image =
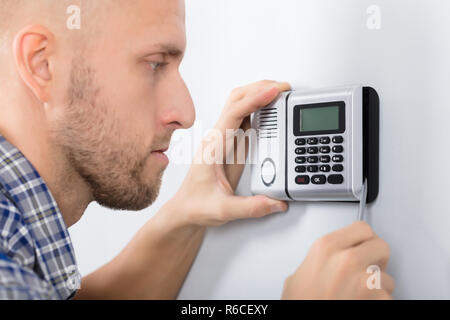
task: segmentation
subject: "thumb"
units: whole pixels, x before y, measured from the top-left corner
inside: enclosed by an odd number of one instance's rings
[[[275,200],[262,195],[258,195],[254,196],[234,196],[228,201],[229,221],[238,219],[255,218],[261,217],[267,215],[271,213],[280,212],[285,212],[288,208],[288,204],[284,201]]]

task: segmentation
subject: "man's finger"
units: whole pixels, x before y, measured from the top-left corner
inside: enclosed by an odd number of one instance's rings
[[[231,110],[236,117],[243,118],[247,116],[261,108],[266,106],[272,102],[281,92],[289,90],[291,88],[289,84],[285,82],[277,82],[267,88],[254,93],[246,95],[243,99],[236,103],[236,106]]]
[[[374,286],[379,283],[372,282],[374,281],[374,279],[370,273],[364,273],[361,278],[361,284],[365,290],[369,290],[371,298],[375,299],[379,299],[378,295],[385,293],[390,296],[391,296],[395,289],[395,282],[393,278],[386,272],[382,272],[379,274],[380,278],[379,277],[380,284],[379,282],[380,287]],[[370,287],[368,281],[372,283]],[[390,297],[385,297],[388,298]]]
[[[245,94],[243,98],[236,102],[230,104],[222,114],[216,127],[222,131],[229,129],[238,129],[241,125],[243,119],[259,109],[268,105],[278,96],[280,92],[285,91],[290,89],[290,85],[287,82],[268,83],[257,88],[249,91]]]
[[[242,119],[247,116],[251,114],[261,108],[266,106],[272,102],[281,92],[286,91],[291,89],[290,83],[284,82],[275,82],[275,83],[258,88],[252,92],[252,91],[245,95],[243,99],[242,99],[233,106],[230,111],[236,118]]]
[[[227,102],[227,106],[238,101],[244,98],[248,94],[256,91],[260,91],[267,87],[276,83],[278,82],[274,80],[262,80],[257,82],[251,83],[247,85],[233,89]]]
[[[356,222],[346,227],[333,232],[325,236],[327,238],[327,242],[333,245],[337,249],[346,249],[357,245],[374,237],[375,235],[372,229],[367,223],[363,222]]]
[[[392,294],[394,292],[395,288],[395,282],[393,278],[387,273],[386,272],[382,272],[381,275],[381,289],[387,290],[386,291],[390,294]]]
[[[373,238],[364,242],[357,246],[350,249],[348,249],[354,251],[354,255],[358,258],[362,266],[362,267],[366,268],[370,265],[376,265],[380,267],[380,269],[384,271],[386,269],[390,254],[389,245],[382,239],[378,237]]]
[[[226,215],[225,220],[230,221],[239,219],[254,218],[262,217],[267,215],[271,213],[279,212],[283,212],[287,210],[288,206],[286,202],[273,199],[260,195],[254,196],[234,196],[230,197],[227,201],[226,208]]]

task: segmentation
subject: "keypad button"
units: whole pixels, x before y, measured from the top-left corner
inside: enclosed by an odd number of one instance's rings
[[[329,163],[331,158],[329,157],[331,156],[320,156],[320,162],[325,163]]]
[[[339,145],[340,146],[333,146],[332,151],[335,153],[342,153],[343,151],[343,147]]]
[[[329,175],[328,178],[328,183],[333,184],[342,184],[344,179],[345,178],[341,175]]]
[[[338,164],[334,165],[333,164],[332,170],[336,172],[342,172],[344,168],[342,165]]]
[[[301,155],[306,153],[306,148],[297,148],[296,147],[295,152],[297,155]]]
[[[299,173],[305,173],[306,171],[306,167],[304,166],[296,166],[295,169],[296,172]]]
[[[319,169],[318,166],[308,166],[307,169],[308,172],[318,172]]]
[[[318,148],[316,147],[309,147],[307,150],[308,154],[317,154],[318,152]]]
[[[324,146],[320,147],[319,151],[321,152],[319,153],[330,153],[330,147],[328,146]]]
[[[310,163],[318,163],[318,159],[319,160],[317,156],[311,156],[307,158],[307,162]]]
[[[335,155],[335,157],[334,155],[332,159],[333,161],[334,162],[343,162],[343,158],[344,159],[342,155]]]
[[[305,185],[310,183],[310,179],[308,175],[298,175],[300,176],[296,176],[295,181],[296,185],[297,184]]]
[[[332,138],[332,142],[335,143],[342,143],[344,140],[342,136],[335,136]]]
[[[329,165],[323,165],[321,166],[320,166],[319,170],[322,172],[330,172],[331,169]]]
[[[330,142],[330,138],[328,137],[321,137],[319,140],[320,143],[323,144],[329,144]]]
[[[318,143],[318,139],[316,138],[308,138],[307,143],[311,145],[316,145]]]
[[[297,157],[296,156],[295,161],[297,164],[302,164],[306,163],[306,157]]]
[[[295,140],[295,144],[298,145],[305,145],[306,143],[306,139],[302,138],[298,138]]]
[[[325,175],[315,175],[311,177],[311,182],[314,184],[325,184],[327,179],[326,179]]]

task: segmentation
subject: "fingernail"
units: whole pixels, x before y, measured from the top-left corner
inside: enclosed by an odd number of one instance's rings
[[[271,206],[271,212],[282,212],[287,211],[287,205],[285,204],[280,203],[276,203]]]
[[[278,83],[278,87],[281,91],[281,89],[285,90],[285,86],[286,88],[287,86],[289,91],[291,88],[291,86],[289,82],[280,82]]]

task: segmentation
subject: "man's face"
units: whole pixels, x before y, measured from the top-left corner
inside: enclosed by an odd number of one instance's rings
[[[167,158],[161,153],[155,151],[168,148],[173,130],[192,126],[195,116],[192,100],[178,69],[185,47],[184,2],[179,0],[137,0],[108,13],[99,38],[94,37],[79,56],[72,61],[70,68],[70,81],[64,92],[65,103],[51,125],[52,140],[67,162],[87,183],[91,189],[95,200],[102,205],[115,209],[140,210],[151,204],[157,197],[163,172],[167,165]]]

